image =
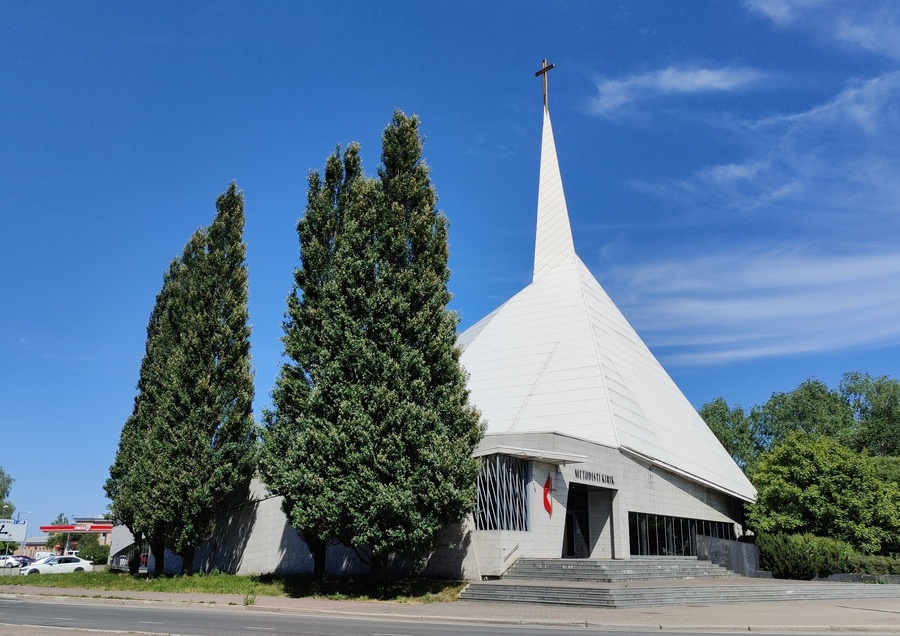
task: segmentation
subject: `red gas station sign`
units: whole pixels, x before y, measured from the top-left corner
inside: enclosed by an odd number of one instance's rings
[[[107,533],[112,532],[113,527],[112,523],[107,524],[73,524],[51,525],[45,525],[39,526],[40,531],[50,534],[69,533]]]

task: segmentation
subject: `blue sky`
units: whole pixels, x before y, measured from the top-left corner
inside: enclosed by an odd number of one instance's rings
[[[464,329],[528,284],[531,276],[541,127],[541,82],[534,75],[544,57],[557,66],[550,74],[550,107],[577,251],[696,407],[719,396],[749,408],[814,376],[834,387],[846,370],[900,377],[900,111],[900,3],[757,0],[752,2],[512,2],[52,2],[8,0],[0,4],[0,211],[6,244],[0,255],[0,417],[7,449],[0,464],[15,480],[10,498],[34,529],[58,515],[100,515],[108,506],[101,489],[133,400],[149,316],[164,271],[195,229],[211,223],[216,196],[234,179],[245,194],[257,413],[267,404],[280,359],[281,321],[299,251],[294,225],[304,209],[308,171],[321,168],[337,144],[360,141],[366,171],[376,173],[381,135],[395,107],[420,116],[440,207],[451,220],[451,287]]]

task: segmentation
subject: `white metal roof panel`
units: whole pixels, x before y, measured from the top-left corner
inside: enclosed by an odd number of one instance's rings
[[[723,491],[752,501],[756,491],[584,264],[575,255],[548,113],[545,111],[533,283],[461,335],[462,363],[469,373],[470,397],[486,419],[489,433],[514,432],[557,432],[620,448]]]

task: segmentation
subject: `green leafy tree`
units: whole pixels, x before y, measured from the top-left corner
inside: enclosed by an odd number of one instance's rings
[[[11,477],[0,467],[0,511],[2,511],[0,517],[9,518],[15,513],[15,507],[9,499],[9,495],[12,485],[15,480]]]
[[[699,413],[706,423],[738,465],[746,474],[750,475],[761,452],[765,450],[763,444],[755,430],[753,418],[749,415],[739,406],[731,408],[723,398],[719,397],[700,408]]]
[[[852,411],[849,404],[838,391],[832,390],[819,380],[810,379],[803,382],[795,389],[788,393],[777,392],[761,407],[753,410],[754,425],[767,448],[782,442],[791,433],[797,431],[806,433],[812,436],[830,436],[844,443],[848,442],[855,427]]]
[[[288,299],[283,341],[290,362],[283,365],[273,393],[274,411],[267,412],[259,470],[270,491],[283,497],[283,511],[308,545],[313,557],[315,578],[324,576],[327,546],[350,521],[347,517],[343,454],[350,441],[343,426],[356,402],[344,397],[343,373],[348,362],[353,361],[347,346],[356,341],[344,341],[344,330],[364,298],[343,293],[345,289],[354,292],[362,288],[359,269],[366,263],[367,245],[360,245],[367,222],[363,217],[371,213],[374,184],[362,174],[358,144],[352,144],[345,152],[342,164],[339,149],[326,161],[324,181],[317,172],[310,173],[306,211],[297,226],[302,265],[294,271],[294,288]]]
[[[110,549],[110,545],[100,545],[97,541],[79,545],[79,557],[90,561],[96,565],[104,565],[108,563]]]
[[[875,456],[900,456],[900,381],[887,376],[875,377],[865,373],[851,372],[843,376],[840,386],[840,392],[851,407],[858,427],[853,438],[853,447],[859,450],[865,450]]]
[[[64,547],[67,541],[67,535],[63,533],[55,533],[48,535],[45,545],[48,547],[53,548],[57,545]],[[68,517],[63,513],[59,513],[53,521],[51,525],[67,525],[69,521]]]
[[[804,432],[794,431],[760,458],[753,476],[753,482],[758,492],[758,500],[748,508],[748,517],[752,528],[759,533],[806,533],[845,541],[864,554],[894,553],[900,544],[900,492],[895,484],[884,482],[878,478],[874,464],[867,456],[859,454],[826,436],[814,437]]]
[[[448,310],[447,220],[435,207],[437,198],[422,156],[417,117],[408,118],[398,111],[383,135],[382,165],[377,179],[364,178],[356,144],[328,159],[323,182],[317,173],[310,175],[307,211],[298,225],[301,253],[285,324],[285,352],[290,361],[283,366],[273,393],[274,411],[268,415],[260,470],[271,491],[285,497],[285,512],[310,546],[318,575],[324,571],[325,545],[334,538],[353,548],[381,576],[392,554],[419,564],[434,547],[439,530],[459,520],[473,508],[478,462],[470,456],[484,432],[477,412],[470,404],[455,342],[457,317]]]
[[[894,483],[900,486],[900,457],[896,456],[874,456],[871,458],[875,467],[876,473],[881,480]]]
[[[169,266],[148,327],[148,338],[133,413],[124,426],[117,455],[106,486],[114,518],[129,525],[138,540],[147,535],[158,573],[162,573],[166,546],[181,556],[185,574],[191,574],[196,547],[208,536],[225,496],[250,478],[255,466],[256,429],[251,414],[253,391],[249,352],[248,297],[243,234],[243,197],[233,184],[217,200],[217,216],[208,229],[196,231],[180,256]]]

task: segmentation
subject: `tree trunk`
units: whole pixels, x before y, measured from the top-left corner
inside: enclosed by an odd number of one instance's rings
[[[163,541],[158,539],[150,539],[150,547],[154,560],[154,574],[158,576],[164,575],[165,571],[165,545]]]
[[[387,564],[387,557],[383,555],[378,555],[372,554],[370,562],[370,567],[372,576],[375,583],[380,585],[387,582],[389,578]]]
[[[141,532],[133,533],[136,548],[132,553],[129,559],[129,573],[133,576],[139,573],[142,550],[143,550],[143,536]]]
[[[325,576],[326,554],[329,542],[312,536],[301,535],[309,548],[314,561],[313,578],[316,580],[320,580]]]
[[[195,547],[191,547],[183,550],[180,554],[182,561],[182,575],[189,576],[193,576],[193,565],[195,553]]]

